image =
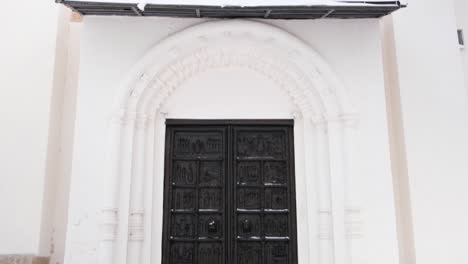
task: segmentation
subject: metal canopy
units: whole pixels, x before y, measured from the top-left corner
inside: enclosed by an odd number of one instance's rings
[[[305,5],[306,2],[302,1],[295,2],[291,1],[291,5],[275,5],[279,2],[272,2],[264,1],[265,5],[245,5],[241,6],[233,5],[216,5],[194,4],[196,1],[191,1],[192,4],[166,4],[165,0],[160,3],[153,1],[147,4],[142,4],[130,0],[127,2],[109,2],[105,0],[76,1],[60,0],[55,0],[59,3],[62,3],[81,15],[122,16],[172,17],[203,18],[254,18],[277,19],[312,19],[329,18],[348,19],[371,18],[378,18],[389,14],[407,5],[399,1],[330,1],[327,3],[319,2],[315,5]],[[197,1],[203,3],[207,1]]]

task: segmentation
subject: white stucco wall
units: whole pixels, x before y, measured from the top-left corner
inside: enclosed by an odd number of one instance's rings
[[[120,80],[143,55],[161,39],[178,30],[203,21],[188,19],[149,18],[85,17],[83,25],[79,87],[77,94],[77,119],[75,131],[73,168],[71,182],[70,205],[66,257],[66,263],[96,263],[99,238],[99,216],[104,185],[103,176],[106,172],[108,137],[111,112],[121,92],[118,88]],[[343,81],[358,109],[360,116],[358,143],[361,156],[357,159],[359,164],[360,181],[354,184],[361,196],[364,222],[364,228],[360,258],[365,259],[365,263],[397,264],[397,251],[392,186],[389,161],[388,139],[386,122],[384,89],[378,24],[377,20],[344,21],[338,20],[324,21],[268,21],[303,39],[323,57]],[[195,96],[190,94],[195,89],[206,91],[213,91],[221,84],[218,76],[225,76],[229,82],[228,86],[234,89],[239,85],[239,92],[250,91],[252,99],[265,97],[260,93],[267,88],[254,89],[266,81],[251,76],[252,82],[242,78],[237,79],[231,74],[243,72],[219,72],[213,71],[194,78],[186,84],[187,89],[181,89],[181,102],[169,101],[167,106],[174,111],[174,117],[182,116],[193,107],[200,111],[213,114],[213,105],[202,104],[202,109],[192,103]],[[271,92],[271,102],[284,102],[279,93]],[[271,109],[288,114],[288,105]],[[253,109],[266,117],[271,116],[273,112],[264,113],[259,109]],[[221,118],[224,114],[219,110],[215,113]],[[221,98],[226,98],[226,94],[219,94]],[[232,97],[237,95],[231,89]]]
[[[416,257],[417,263],[431,264],[442,263],[464,263],[468,261],[468,251],[466,246],[468,242],[468,195],[466,191],[468,170],[468,120],[467,116],[468,110],[466,91],[463,86],[463,71],[456,33],[455,9],[452,1],[441,2],[436,0],[412,0],[408,8],[394,14],[394,23],[397,56],[404,131],[413,215]],[[468,10],[460,10],[465,18]]]
[[[0,211],[3,215],[0,230],[0,254],[51,254],[58,262],[66,252],[66,263],[96,263],[102,188],[106,188],[102,180],[107,152],[108,121],[116,99],[119,95],[118,84],[122,77],[150,48],[167,35],[201,21],[188,19],[149,18],[106,18],[90,17],[85,19],[82,48],[80,84],[77,95],[77,126],[73,128],[75,90],[65,91],[65,111],[63,127],[65,135],[61,142],[52,142],[56,151],[66,151],[56,169],[51,181],[46,181],[46,163],[50,133],[50,113],[58,30],[57,25],[58,5],[47,3],[24,2],[23,17],[13,12],[4,14],[0,19],[4,36],[0,45],[0,86],[4,95],[0,99],[0,117],[3,124],[0,134]],[[459,49],[456,39],[456,28],[465,28],[465,41],[468,41],[467,3],[461,0],[442,5],[436,0],[412,0],[409,7],[396,13],[394,20],[400,88],[413,213],[417,264],[460,263],[468,261],[468,226],[468,197],[466,191],[468,168],[468,126],[467,121],[468,51]],[[347,87],[360,113],[359,147],[362,155],[359,160],[362,181],[356,184],[362,195],[364,214],[364,258],[369,263],[398,263],[391,179],[389,165],[384,93],[378,27],[375,20],[347,21],[326,20],[322,21],[268,21],[306,40],[336,71]],[[214,87],[220,85],[218,75],[224,76],[232,88],[265,85],[264,81],[251,76],[252,82],[239,81],[227,72],[210,72],[194,78],[184,86],[213,92]],[[167,107],[176,118],[190,112],[190,101],[196,96],[191,89],[181,89],[179,94],[183,104],[170,100]],[[69,153],[73,149],[74,155],[67,245],[63,243],[67,221],[68,173],[71,169]],[[291,106],[284,105],[263,113],[265,118],[277,111],[277,115],[287,114]],[[272,102],[284,103],[279,95],[271,92]],[[55,194],[46,196],[49,205],[44,207],[44,193],[47,189]],[[213,105],[205,105],[200,111],[213,112]],[[252,99],[261,98],[261,88],[254,93]],[[10,8],[19,8],[17,2],[5,4]],[[72,45],[76,48],[79,38],[72,38]],[[74,149],[69,145],[75,133]],[[223,113],[216,112],[222,119]]]
[[[43,197],[45,186],[46,165],[49,125],[49,112],[53,86],[56,45],[58,28],[57,24],[59,8],[53,1],[8,1],[4,3],[5,10],[15,10],[10,12],[5,12],[0,18],[2,37],[0,44],[0,88],[2,92],[0,99],[0,118],[2,125],[0,132],[0,210],[1,214],[0,237],[0,254],[39,254],[40,234],[43,206]]]

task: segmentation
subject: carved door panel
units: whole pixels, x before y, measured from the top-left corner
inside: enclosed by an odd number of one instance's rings
[[[253,125],[254,121],[244,122],[215,121],[205,122],[169,120],[167,126],[164,207],[163,253],[163,264],[297,264],[296,228],[293,154],[292,121],[282,125],[273,124]]]
[[[236,222],[234,240],[234,254],[236,258],[236,264],[252,264],[256,263],[275,264],[288,264],[295,263],[295,245],[295,221],[294,190],[289,188],[294,184],[293,180],[291,159],[292,151],[292,138],[290,134],[292,129],[287,127],[254,127],[238,126],[233,128],[233,140],[235,157],[233,161],[234,174],[236,178],[234,188],[234,194],[236,198],[235,215]]]
[[[226,128],[221,127],[199,128],[194,127],[182,129],[169,128],[166,161],[165,218],[165,250],[163,263],[184,264],[200,263],[213,264],[225,263],[225,225],[226,213],[224,208],[226,194],[225,189],[226,167]]]

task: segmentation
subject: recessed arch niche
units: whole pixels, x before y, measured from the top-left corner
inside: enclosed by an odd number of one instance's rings
[[[355,172],[352,165],[354,134],[356,130],[357,116],[342,84],[324,60],[307,44],[284,30],[263,23],[243,20],[227,20],[202,23],[183,30],[156,44],[128,74],[121,86],[121,96],[112,112],[109,172],[106,178],[105,203],[103,207],[103,236],[100,251],[100,263],[117,264],[137,263],[152,264],[161,263],[165,118],[207,118],[207,116],[199,117],[196,112],[189,116],[171,116],[165,105],[178,89],[193,78],[207,72],[222,69],[242,69],[262,76],[284,93],[295,110],[288,115],[295,120],[295,147],[298,244],[299,263],[342,264],[351,263],[352,245],[360,235],[354,219],[359,212],[358,206],[347,183],[351,181]],[[240,109],[239,116],[245,119],[259,118],[253,112],[243,113]]]

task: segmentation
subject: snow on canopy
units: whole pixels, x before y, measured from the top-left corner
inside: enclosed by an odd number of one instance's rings
[[[402,6],[407,4],[407,0],[394,1],[388,0],[373,0],[369,1],[357,0],[84,0],[75,2],[86,2],[109,3],[127,3],[144,5],[144,4],[167,5],[184,5],[229,6],[303,6],[371,6],[394,5],[399,2]]]

